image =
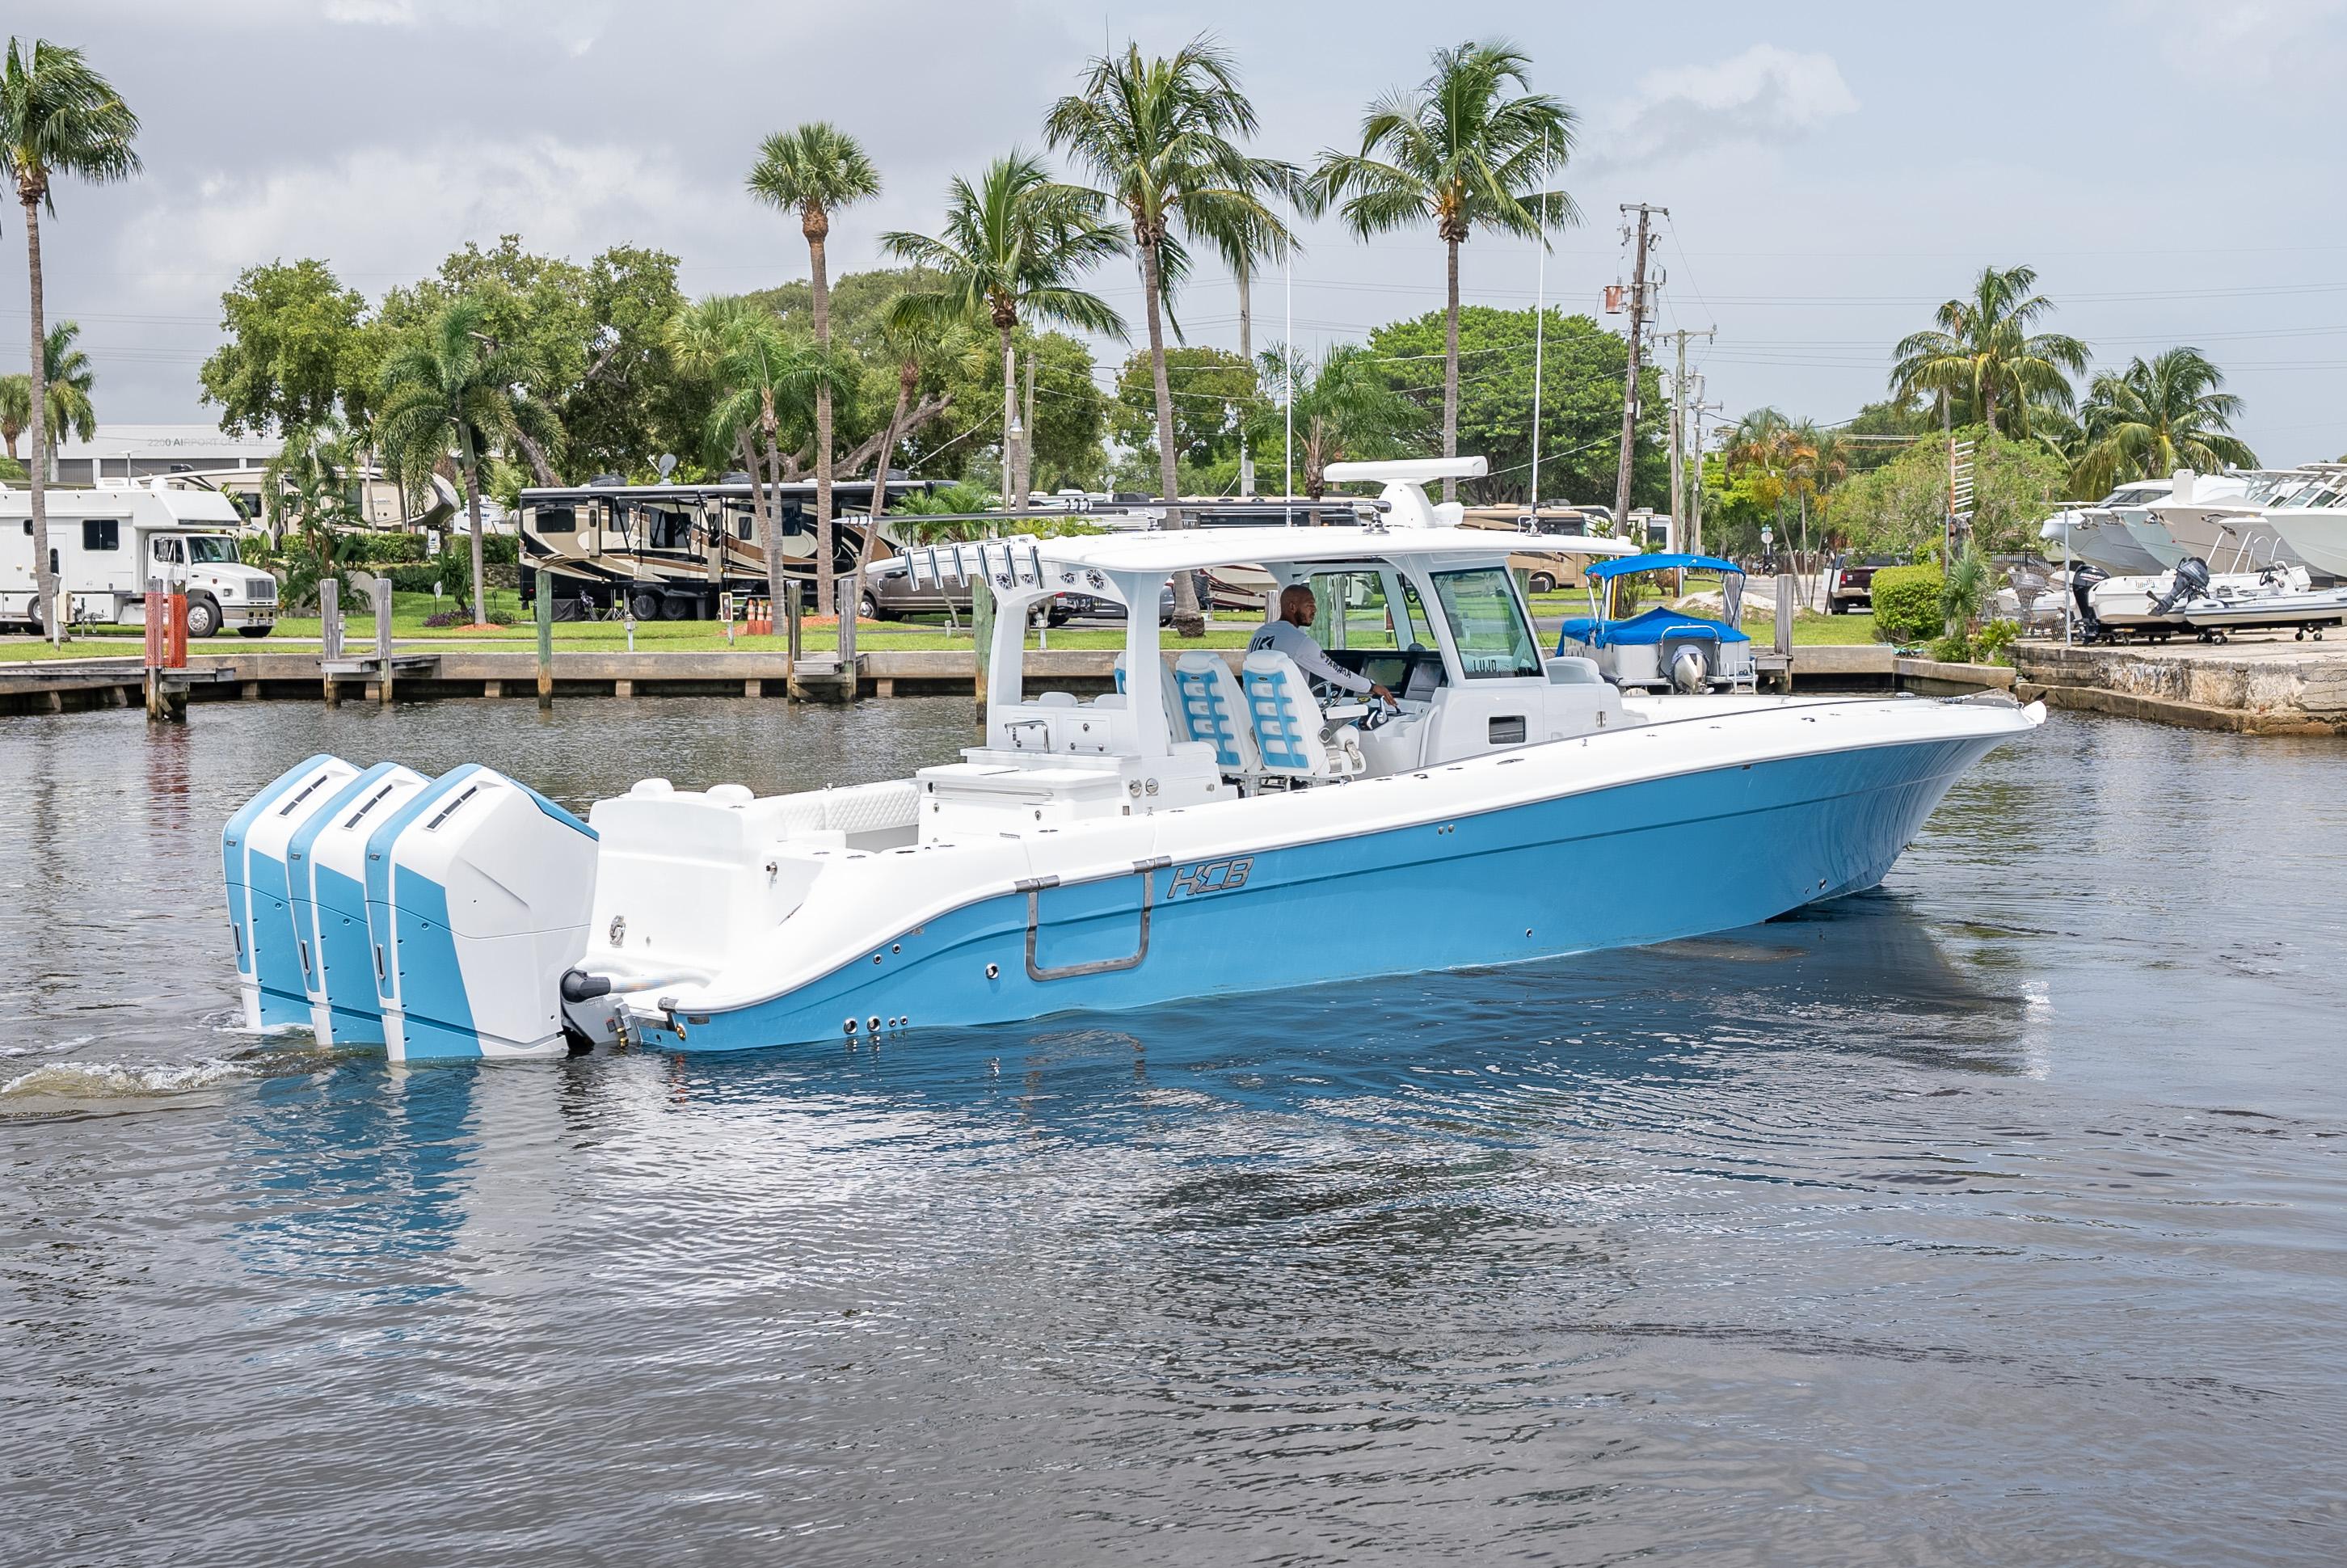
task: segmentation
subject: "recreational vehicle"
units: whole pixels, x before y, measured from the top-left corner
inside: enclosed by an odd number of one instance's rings
[[[746,476],[730,475],[709,484],[627,485],[610,476],[579,487],[524,488],[519,506],[524,593],[534,596],[539,575],[552,579],[558,618],[577,618],[623,608],[639,620],[713,619],[721,592],[764,594],[767,586],[766,559],[757,530],[752,485]],[[815,577],[814,484],[793,482],[765,487],[768,498],[778,509],[778,532],[785,578],[810,584]],[[835,483],[835,569],[844,580],[854,575],[873,497],[871,480]],[[889,480],[891,497],[926,492],[929,482]]]
[[[228,495],[158,477],[130,485],[116,480],[94,488],[50,487],[45,496],[51,560],[74,623],[142,624],[149,580],[186,593],[187,630],[192,638],[209,637],[227,626],[250,638],[268,635],[278,611],[278,584],[268,571],[241,563],[236,536],[245,524],[236,504]],[[39,601],[29,489],[0,485],[0,625],[39,628],[46,624],[46,609]]]

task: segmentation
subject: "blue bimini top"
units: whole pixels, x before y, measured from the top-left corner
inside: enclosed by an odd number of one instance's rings
[[[1585,578],[1602,580],[1615,577],[1648,571],[1680,569],[1709,570],[1741,576],[1744,569],[1730,561],[1717,557],[1686,554],[1632,554],[1610,558],[1590,565],[1583,574]]]
[[[1568,618],[1562,625],[1558,653],[1563,653],[1565,641],[1578,641],[1589,646],[1655,646],[1670,636],[1727,642],[1747,642],[1751,640],[1740,630],[1658,606],[1634,618],[1607,621],[1593,617]]]

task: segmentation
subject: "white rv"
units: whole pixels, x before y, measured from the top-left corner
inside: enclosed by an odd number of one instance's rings
[[[159,477],[133,485],[118,481],[95,488],[50,488],[46,496],[49,548],[75,623],[142,624],[149,579],[159,579],[187,595],[187,630],[191,638],[210,637],[226,625],[249,637],[266,636],[275,624],[279,587],[269,571],[240,563],[237,536],[244,521],[231,497],[213,489],[178,485]],[[41,627],[46,618],[38,599],[29,489],[0,484],[0,624]]]

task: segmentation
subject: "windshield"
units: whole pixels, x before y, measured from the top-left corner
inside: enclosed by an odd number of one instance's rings
[[[235,540],[224,536],[190,536],[187,540],[190,561],[200,564],[237,563],[239,559]]]
[[[1544,668],[1505,569],[1480,568],[1433,574],[1436,594],[1450,625],[1468,679],[1539,676]]]

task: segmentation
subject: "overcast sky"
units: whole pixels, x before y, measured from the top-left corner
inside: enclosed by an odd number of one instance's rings
[[[934,228],[947,177],[1022,143],[1106,38],[1163,51],[1209,30],[1235,50],[1265,123],[1264,150],[1300,159],[1352,137],[1371,95],[1420,78],[1430,46],[1499,34],[1530,49],[1537,85],[1575,106],[1584,134],[1565,181],[1589,216],[1548,258],[1549,298],[1595,313],[1604,285],[1626,274],[1617,204],[1663,204],[1664,325],[1719,329],[1696,357],[1728,416],[1763,403],[1833,422],[1882,394],[1889,346],[1986,263],[2028,262],[2103,367],[2181,342],[2209,352],[2249,405],[2241,433],[2269,463],[2338,457],[2347,446],[2347,213],[2336,199],[2347,102],[2327,86],[2347,52],[2347,0],[1982,0],[1959,16],[1886,5],[1301,4],[1102,5],[893,0],[631,5],[586,0],[15,0],[8,27],[83,47],[142,115],[143,176],[117,188],[63,185],[44,233],[50,319],[79,319],[107,421],[205,421],[195,369],[218,339],[218,295],[248,263],[316,255],[372,298],[465,242],[517,231],[532,248],[582,258],[619,241],[674,251],[691,292],[739,291],[805,273],[797,225],[749,200],[740,184],[761,135],[813,118],[833,118],[866,141],[887,183],[882,199],[835,220],[834,272],[872,264],[880,231]],[[1294,268],[1294,335],[1307,349],[1441,303],[1441,248],[1429,232],[1359,245],[1324,227]],[[1468,302],[1528,305],[1537,282],[1532,248],[1486,235],[1470,241],[1461,265]],[[0,208],[0,370],[25,366],[24,238],[14,203]],[[1183,312],[1194,341],[1235,340],[1234,293],[1226,277],[1200,277]],[[1271,279],[1257,289],[1258,343],[1282,335],[1282,289]],[[1100,280],[1121,309],[1138,302],[1135,281]]]

